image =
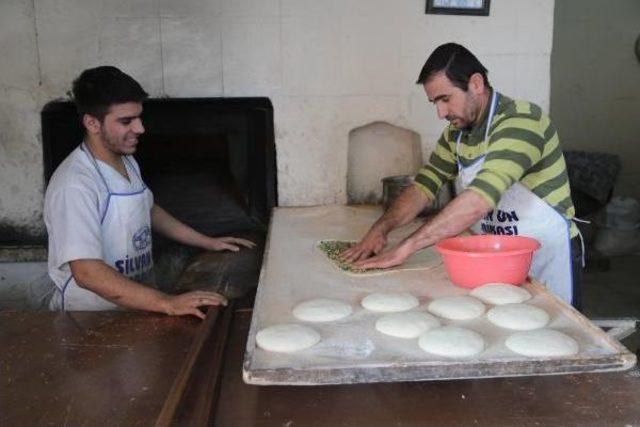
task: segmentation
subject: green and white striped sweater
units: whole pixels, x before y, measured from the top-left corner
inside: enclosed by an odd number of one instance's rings
[[[484,140],[488,112],[486,111],[479,127],[463,132],[459,149],[460,161],[465,168],[484,155],[486,156],[481,169],[468,188],[484,197],[495,208],[503,193],[515,182],[520,182],[566,218],[574,218],[575,210],[571,197],[568,176],[556,129],[548,116],[544,114],[539,106],[525,101],[513,100],[501,94],[490,128],[488,140]],[[456,141],[460,130],[450,124],[444,131],[430,157],[428,164],[419,171],[415,178],[417,185],[432,199],[444,182],[456,177],[458,172],[456,148]],[[576,225],[571,221],[571,237],[575,237],[578,233]]]

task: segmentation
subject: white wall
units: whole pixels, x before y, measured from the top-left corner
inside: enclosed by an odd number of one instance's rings
[[[489,69],[493,86],[510,96],[532,100],[546,109],[549,103],[549,65],[553,24],[554,0],[492,0],[490,17],[425,15],[425,0],[79,0],[1,0],[0,5],[0,137],[0,223],[41,227],[42,175],[39,111],[46,102],[65,95],[73,78],[84,68],[107,63],[115,64],[138,79],[153,96],[269,96],[274,104],[280,205],[307,205],[345,202],[348,134],[351,129],[379,120],[415,130],[421,135],[425,157],[432,149],[444,123],[438,121],[421,88],[413,83],[428,54],[439,44],[454,40],[469,47]]]
[[[622,169],[615,192],[621,195],[634,197],[640,201],[640,151],[637,147],[640,143],[640,64],[634,53],[634,44],[640,33],[640,2],[636,0],[617,0],[606,4],[596,0],[564,0],[556,3],[556,21],[562,24],[556,25],[553,53],[551,107],[552,116],[558,128],[562,144],[565,149],[608,152],[620,156],[622,163]]]

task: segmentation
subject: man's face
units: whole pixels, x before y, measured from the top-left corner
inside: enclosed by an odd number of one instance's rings
[[[115,104],[110,107],[101,124],[100,129],[100,136],[105,148],[115,154],[122,155],[130,155],[135,153],[138,142],[138,137],[145,131],[140,118],[142,111],[142,103],[130,102],[129,103]]]
[[[459,129],[468,129],[472,127],[479,118],[481,110],[481,104],[478,97],[473,91],[471,85],[466,92],[455,86],[448,78],[443,71],[431,77],[424,85],[425,91],[430,102],[436,106],[437,112],[439,118],[448,120],[452,125]]]

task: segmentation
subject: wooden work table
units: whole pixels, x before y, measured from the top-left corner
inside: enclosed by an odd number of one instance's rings
[[[443,426],[476,425],[484,426],[635,425],[640,424],[640,373],[637,368],[627,372],[613,373],[443,381],[390,383],[334,386],[250,386],[243,383],[241,368],[251,316],[251,310],[230,308],[222,311],[210,310],[206,321],[148,314],[120,312],[36,313],[0,312],[0,367],[1,371],[0,406],[0,425],[149,425],[282,426]]]
[[[0,425],[145,425],[159,412],[193,340],[197,331],[198,320],[128,312],[1,312],[0,317],[1,378],[0,401]]]
[[[242,381],[242,368],[254,299],[245,293],[257,283],[262,250],[233,253],[204,254],[183,276],[181,290],[202,289],[221,283],[219,291],[236,300],[225,310],[210,309],[205,320],[132,312],[0,312],[0,426],[65,425],[77,426],[204,425],[231,427],[269,426],[288,427],[313,426],[483,426],[640,425],[640,371],[636,368],[628,372],[532,377],[323,386],[249,386]],[[256,257],[252,262],[241,257]]]

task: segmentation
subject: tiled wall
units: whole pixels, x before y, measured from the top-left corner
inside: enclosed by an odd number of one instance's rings
[[[282,205],[345,203],[348,136],[350,130],[375,121],[384,121],[419,132],[425,159],[431,150],[442,128],[421,87],[414,84],[418,72],[431,50],[441,43],[454,40],[464,44],[474,51],[490,70],[490,79],[497,89],[509,95],[529,99],[547,108],[549,96],[549,59],[551,50],[554,0],[493,0],[489,17],[424,15],[425,0],[23,0],[0,1],[0,151],[0,225],[9,223],[41,229],[42,181],[39,112],[46,101],[65,96],[72,79],[84,68],[106,63],[117,65],[137,78],[153,96],[270,96],[274,105],[278,167],[279,198]]]

